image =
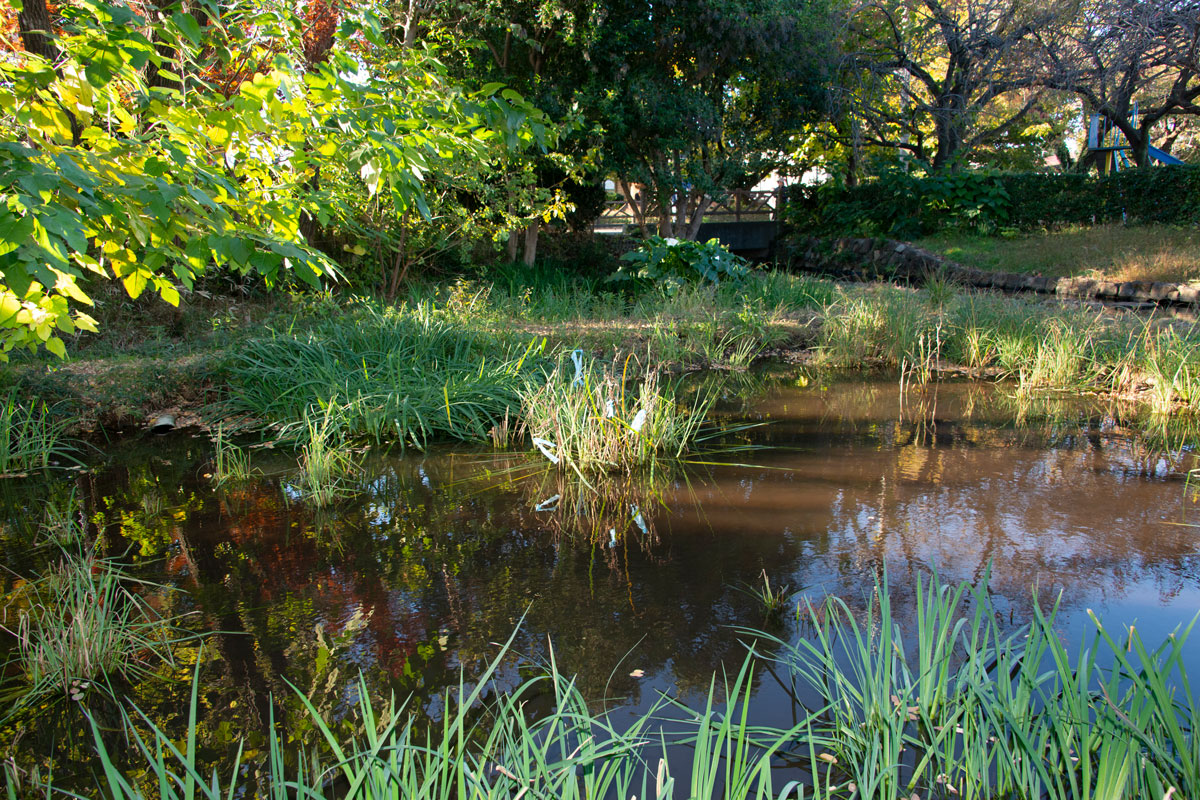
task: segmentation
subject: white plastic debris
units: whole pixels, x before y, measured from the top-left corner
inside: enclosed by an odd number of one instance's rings
[[[557,509],[557,505],[561,498],[561,494],[555,494],[555,495],[537,504],[533,509],[538,512],[547,511],[553,511]]]
[[[571,356],[575,369],[575,376],[572,385],[577,386],[584,384],[583,361],[583,349],[576,349],[571,352]]]
[[[548,460],[557,465],[560,461],[559,457],[551,451],[556,450],[556,445],[550,441],[537,437],[533,437],[532,442]]]

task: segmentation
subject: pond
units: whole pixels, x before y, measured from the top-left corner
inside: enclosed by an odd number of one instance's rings
[[[701,703],[716,672],[738,669],[747,652],[739,625],[803,634],[790,610],[803,600],[838,595],[857,608],[886,571],[901,620],[912,603],[917,576],[936,570],[948,581],[987,582],[997,610],[1015,625],[1029,622],[1036,593],[1043,606],[1061,597],[1063,639],[1074,643],[1089,629],[1088,608],[1116,629],[1133,623],[1154,644],[1200,609],[1200,528],[1191,528],[1190,453],[1160,451],[1125,429],[1098,404],[1074,398],[1023,405],[1006,386],[955,381],[902,391],[897,381],[823,376],[776,368],[725,389],[713,418],[730,430],[723,449],[647,481],[608,481],[591,490],[559,475],[538,455],[454,448],[370,456],[360,493],[329,510],[313,509],[295,500],[294,457],[267,448],[253,451],[258,480],[213,488],[210,443],[185,432],[115,442],[88,472],[54,480],[4,483],[3,565],[14,574],[28,574],[46,554],[30,548],[41,512],[76,502],[109,552],[134,562],[160,609],[204,636],[200,744],[215,759],[245,738],[253,756],[267,718],[295,716],[297,688],[329,719],[345,719],[356,701],[358,675],[376,697],[414,695],[417,706],[436,718],[440,691],[479,674],[515,630],[513,652],[498,675],[497,691],[516,684],[552,658],[594,702],[637,712],[663,693]],[[37,753],[67,776],[87,766],[71,761],[87,750],[72,703],[53,725],[9,727],[4,749]],[[133,700],[166,730],[186,723],[188,680],[199,651],[193,642],[171,672],[175,682],[143,681],[129,688]],[[793,710],[781,688],[766,677],[755,684],[755,701],[766,723],[787,724]],[[758,596],[765,583],[793,595],[783,623],[767,621]]]

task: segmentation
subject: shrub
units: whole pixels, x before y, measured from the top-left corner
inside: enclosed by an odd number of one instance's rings
[[[651,236],[640,248],[621,256],[622,265],[610,281],[631,281],[658,288],[671,296],[686,284],[700,282],[720,283],[724,281],[741,282],[749,272],[748,261],[732,253],[714,238],[704,243]]]
[[[1131,222],[1185,224],[1200,222],[1200,167],[1173,166],[1124,171],[1101,176],[1072,173],[1005,173],[983,172],[939,173],[924,177],[892,172],[853,188],[832,184],[792,187],[784,217],[789,226],[802,232],[829,235],[885,235],[908,239],[945,229],[968,227],[991,233],[1001,228],[1031,229],[1112,222]]]

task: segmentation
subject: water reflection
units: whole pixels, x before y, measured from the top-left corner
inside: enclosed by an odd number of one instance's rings
[[[1031,406],[990,385],[947,384],[903,394],[893,382],[833,381],[789,374],[753,378],[721,402],[718,420],[770,423],[731,437],[759,448],[736,457],[755,466],[717,466],[663,473],[651,484],[617,479],[591,494],[529,455],[463,451],[371,458],[361,493],[332,510],[315,511],[288,500],[289,457],[257,452],[254,463],[269,477],[216,491],[205,477],[211,450],[205,442],[183,439],[128,443],[113,452],[104,468],[66,482],[0,486],[7,522],[0,534],[7,566],[21,572],[36,560],[27,549],[35,509],[74,492],[95,536],[110,553],[127,553],[153,578],[187,591],[166,596],[174,614],[195,610],[194,627],[210,632],[203,743],[216,754],[244,734],[254,742],[269,714],[296,712],[293,685],[336,722],[356,700],[351,681],[360,673],[378,696],[416,692],[430,711],[437,691],[479,672],[522,618],[516,649],[524,655],[502,671],[501,688],[551,656],[593,698],[644,706],[659,689],[694,698],[706,691],[714,671],[741,662],[745,650],[733,626],[761,624],[763,612],[742,588],[767,572],[773,585],[800,587],[813,598],[832,592],[859,601],[877,575],[888,570],[902,604],[915,575],[935,567],[948,579],[980,581],[991,563],[990,589],[1017,620],[1027,616],[1034,585],[1046,596],[1062,591],[1068,627],[1080,624],[1082,608],[1097,608],[1112,622],[1139,618],[1166,631],[1200,606],[1198,533],[1189,527],[1183,479],[1191,454],[1156,451],[1127,433],[1112,410],[1069,401]],[[180,722],[182,689],[172,684],[133,687],[135,698],[167,725]],[[762,701],[785,708],[765,685]]]

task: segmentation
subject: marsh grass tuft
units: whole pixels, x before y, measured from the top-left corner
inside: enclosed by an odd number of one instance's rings
[[[212,480],[217,487],[233,484],[245,483],[254,477],[255,472],[252,468],[249,451],[234,444],[228,437],[223,425],[218,425],[214,435],[214,450]]]
[[[659,371],[651,368],[635,378],[629,374],[632,358],[628,358],[621,369],[611,366],[596,368],[593,363],[576,369],[558,366],[542,381],[528,383],[522,393],[522,411],[528,433],[551,461],[582,475],[653,469],[660,459],[680,459],[697,438],[713,396],[698,396],[689,406],[678,402]]]
[[[19,474],[49,467],[56,461],[74,461],[74,448],[67,440],[68,421],[52,417],[46,404],[37,402],[27,406],[20,402],[16,391],[12,391],[0,401],[0,476]]]
[[[145,598],[145,592],[162,588],[133,577],[116,560],[99,557],[94,550],[64,548],[59,559],[45,573],[14,590],[4,599],[3,627],[17,641],[16,661],[25,682],[10,713],[56,696],[78,701],[93,687],[112,696],[111,679],[118,676],[130,681],[145,677],[159,664],[173,665],[173,646],[181,637],[172,619],[162,617]]]
[[[767,572],[764,568],[760,574],[761,584],[744,586],[742,591],[756,599],[762,610],[765,622],[778,623],[785,618],[786,612],[793,611],[792,598],[798,593],[792,590],[790,585],[785,584],[781,586],[772,587]]]
[[[304,421],[304,443],[300,452],[297,488],[303,501],[318,508],[324,508],[355,493],[355,479],[363,473],[362,460],[340,426],[339,406],[335,398],[323,407],[322,414],[306,413]]]

